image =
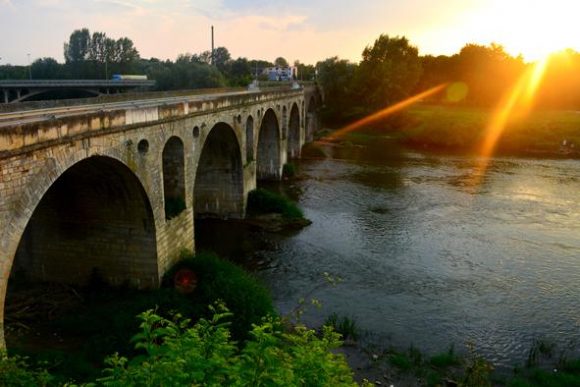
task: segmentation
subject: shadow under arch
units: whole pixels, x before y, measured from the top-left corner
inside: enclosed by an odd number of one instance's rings
[[[185,201],[185,169],[184,146],[183,142],[178,136],[172,136],[167,141],[163,149],[162,156],[164,201],[165,215],[166,219],[170,219],[177,216],[186,208]]]
[[[288,159],[296,158],[300,157],[301,144],[300,143],[300,116],[298,106],[295,102],[291,109],[289,121],[288,145]]]
[[[216,124],[210,131],[203,145],[196,173],[194,191],[194,206],[196,218],[200,217],[211,218],[242,218],[244,214],[244,198],[242,160],[240,146],[233,128],[224,122]]]
[[[122,162],[106,156],[93,156],[75,163],[59,176],[42,196],[30,218],[22,235],[12,265],[8,293],[13,282],[26,281],[44,281],[83,285],[97,272],[102,279],[112,285],[127,283],[140,288],[153,287],[158,284],[158,274],[156,232],[153,212],[148,196],[136,175]]]
[[[257,147],[257,180],[280,180],[282,171],[280,149],[280,133],[278,119],[273,109],[268,109],[264,114],[259,131]]]

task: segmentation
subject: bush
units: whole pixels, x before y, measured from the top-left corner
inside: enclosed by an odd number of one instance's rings
[[[296,173],[296,167],[294,164],[290,163],[285,163],[287,164],[284,164],[282,173],[283,177],[287,178],[291,178],[295,177]]]
[[[163,280],[164,286],[173,286],[173,278],[180,269],[189,269],[197,275],[197,286],[193,292],[187,296],[193,303],[194,311],[193,316],[207,315],[207,306],[219,300],[231,306],[231,310],[236,317],[232,324],[231,331],[235,338],[245,339],[253,324],[257,324],[266,316],[275,314],[271,297],[267,289],[254,277],[233,263],[220,259],[216,255],[207,253],[194,256],[190,255],[184,255],[181,261],[168,271]]]
[[[250,192],[248,196],[247,210],[249,214],[258,214],[277,213],[281,214],[284,218],[291,219],[303,218],[303,213],[292,201],[280,195],[270,191],[262,189],[257,189]]]
[[[185,210],[186,206],[185,202],[183,198],[178,197],[176,198],[165,198],[165,212],[167,220],[171,219],[177,216],[184,210]]]
[[[241,350],[232,342],[227,321],[232,316],[224,307],[219,305],[214,308],[211,319],[202,319],[190,328],[188,320],[178,319],[171,321],[163,318],[150,311],[141,314],[141,332],[134,337],[135,347],[145,352],[143,356],[131,360],[115,355],[108,359],[109,368],[105,370],[105,375],[98,382],[108,386],[129,386],[152,385],[177,386],[186,385],[234,385],[255,386],[272,385],[285,386],[294,385],[317,386],[355,386],[352,373],[342,355],[333,354],[332,350],[340,345],[339,336],[327,327],[321,337],[317,337],[315,331],[300,327],[286,334],[280,330],[281,322],[277,319],[266,319],[260,324],[254,326],[250,333],[251,338]]]
[[[39,386],[46,386],[51,382],[52,378],[46,370],[31,370],[26,361],[26,359],[18,356],[14,356],[8,357],[5,352],[0,352],[0,386],[18,387]]]
[[[343,340],[350,339],[356,341],[359,337],[359,329],[354,319],[345,316],[339,317],[337,313],[332,313],[325,321],[324,325],[332,327],[334,331],[341,335]]]

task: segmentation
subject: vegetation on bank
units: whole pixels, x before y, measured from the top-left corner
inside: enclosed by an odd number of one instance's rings
[[[276,213],[281,215],[284,219],[300,219],[304,218],[302,210],[296,206],[296,204],[289,199],[277,193],[264,189],[259,188],[250,192],[248,196],[247,211],[250,216],[255,215]]]
[[[489,109],[430,105],[416,105],[406,113],[407,121],[402,130],[401,137],[404,142],[411,145],[429,149],[460,150],[469,152],[476,151],[480,148],[487,133],[487,129],[492,118],[493,111]],[[495,149],[501,153],[518,154],[553,154],[560,153],[580,156],[580,114],[574,111],[538,111],[532,113],[528,116],[508,123],[500,137]]]
[[[342,338],[354,345],[362,333],[356,322],[351,318],[331,314],[319,330],[306,328],[300,321],[276,316],[269,293],[257,280],[237,266],[209,254],[196,255],[184,254],[183,259],[165,274],[162,289],[144,292],[104,288],[97,280],[93,280],[93,299],[82,314],[75,311],[55,322],[70,334],[80,333],[86,343],[85,353],[63,353],[54,350],[25,359],[13,351],[10,355],[0,354],[0,386],[57,386],[81,384],[87,386],[154,386],[211,385],[255,386],[262,385],[355,386],[354,374],[343,355],[336,351],[342,344]],[[424,386],[455,385],[472,387],[498,385],[513,387],[580,385],[580,360],[568,360],[564,355],[558,358],[555,366],[546,367],[545,359],[553,359],[554,347],[538,341],[530,351],[527,365],[515,370],[512,376],[495,375],[491,364],[472,350],[467,356],[459,356],[452,347],[448,351],[429,357],[412,347],[407,351],[389,350],[369,353],[369,361],[391,382],[410,381],[414,384]],[[374,385],[362,379],[362,385]]]
[[[247,339],[253,324],[259,324],[263,318],[276,315],[269,292],[258,280],[241,268],[212,254],[199,254],[195,256],[184,253],[182,260],[165,274],[161,289],[139,291],[124,287],[111,287],[95,277],[87,288],[74,291],[84,300],[77,307],[60,313],[55,319],[47,319],[47,327],[41,327],[42,336],[48,334],[63,338],[52,348],[45,348],[46,342],[31,346],[26,338],[34,335],[34,322],[24,322],[33,327],[24,332],[23,343],[9,346],[10,354],[30,357],[33,367],[41,366],[51,371],[57,381],[63,382],[69,379],[80,381],[91,380],[99,374],[105,357],[117,352],[126,357],[133,357],[138,355],[130,338],[140,329],[136,316],[144,311],[152,309],[159,315],[168,318],[176,312],[185,318],[196,321],[200,318],[210,318],[212,314],[207,306],[219,301],[227,304],[235,315],[229,322],[229,331],[233,340],[241,342]]]
[[[342,355],[333,353],[341,344],[339,335],[328,328],[323,329],[320,333],[302,326],[286,327],[278,317],[266,318],[253,325],[248,333],[249,339],[243,343],[233,340],[230,329],[232,314],[220,303],[209,308],[213,312],[209,318],[200,318],[195,324],[177,314],[170,318],[165,318],[151,310],[139,314],[140,330],[132,339],[137,355],[130,358],[115,354],[106,358],[106,365],[100,376],[85,386],[181,386],[190,385],[213,386],[292,386],[296,385],[315,386],[355,386],[353,374]],[[47,372],[30,369],[22,358],[13,358],[2,356],[0,360],[0,382],[7,386],[61,385]]]
[[[418,104],[386,120],[369,125],[336,138],[332,137],[333,130],[324,130],[319,135],[321,139],[330,138],[344,146],[358,145],[365,146],[382,137],[388,138],[410,147],[428,151],[440,151],[479,155],[485,140],[494,111],[487,108]],[[508,122],[498,139],[494,149],[494,155],[565,157],[580,158],[580,113],[573,111],[553,111],[547,110],[534,112],[524,118]]]

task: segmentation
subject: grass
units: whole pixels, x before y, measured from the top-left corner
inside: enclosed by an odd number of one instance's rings
[[[247,210],[250,215],[276,213],[280,214],[287,219],[297,219],[304,218],[303,212],[296,206],[296,204],[287,198],[279,194],[263,189],[257,189],[250,192],[248,196]]]
[[[418,105],[408,110],[408,117],[404,126],[404,139],[406,143],[423,147],[471,151],[477,149],[481,144],[485,136],[485,130],[492,117],[492,111],[480,108],[441,106]],[[564,139],[575,144],[576,153],[580,146],[580,114],[572,111],[537,111],[524,118],[509,122],[498,142],[497,148],[500,152],[509,153],[557,153]]]
[[[357,341],[360,335],[360,330],[354,319],[345,316],[339,317],[337,313],[332,313],[325,321],[324,325],[332,327],[335,332],[341,334],[343,340],[349,340]]]

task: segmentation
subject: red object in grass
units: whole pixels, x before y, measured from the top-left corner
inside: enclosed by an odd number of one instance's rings
[[[181,293],[186,294],[192,293],[195,289],[198,281],[197,276],[191,269],[184,268],[177,271],[174,276],[174,285],[177,290]]]

